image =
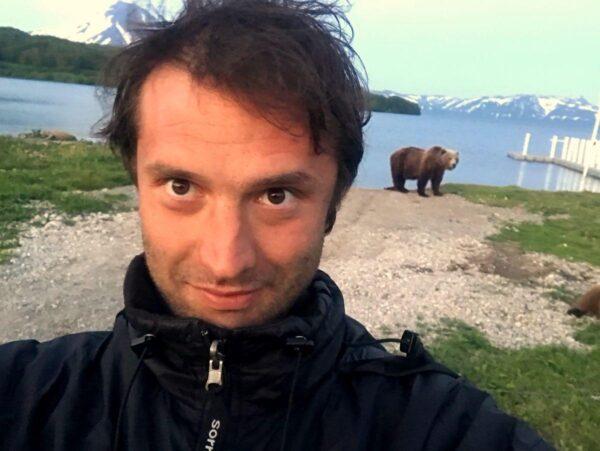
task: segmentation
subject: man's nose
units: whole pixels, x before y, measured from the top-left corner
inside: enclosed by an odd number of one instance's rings
[[[203,212],[205,216],[198,231],[200,243],[200,257],[204,266],[211,271],[211,275],[218,281],[239,279],[245,272],[254,267],[256,260],[255,242],[250,223],[242,207],[233,203],[216,202]]]

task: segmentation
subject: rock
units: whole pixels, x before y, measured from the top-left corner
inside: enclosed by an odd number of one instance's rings
[[[22,138],[39,138],[47,140],[56,141],[77,141],[77,138],[73,135],[67,132],[60,130],[33,130],[29,133],[19,134],[18,136]]]
[[[77,138],[73,135],[61,130],[44,130],[40,132],[41,137],[47,139],[51,140],[64,141],[77,141]]]

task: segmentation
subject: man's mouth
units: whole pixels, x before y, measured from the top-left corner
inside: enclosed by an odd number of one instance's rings
[[[246,308],[252,304],[258,297],[258,293],[261,288],[229,289],[189,285],[194,288],[194,290],[202,293],[208,307],[217,310],[241,310]]]

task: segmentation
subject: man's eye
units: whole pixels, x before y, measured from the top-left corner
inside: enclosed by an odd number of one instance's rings
[[[267,192],[267,196],[270,203],[277,205],[282,203],[284,202],[286,198],[286,194],[284,190],[282,189],[272,189]]]
[[[291,200],[292,195],[289,191],[282,188],[273,188],[267,190],[263,196],[260,197],[262,201],[271,205],[279,205],[283,204],[287,201]]]
[[[167,186],[169,190],[173,193],[178,196],[184,196],[189,192],[191,187],[189,182],[185,180],[176,179],[168,180]]]

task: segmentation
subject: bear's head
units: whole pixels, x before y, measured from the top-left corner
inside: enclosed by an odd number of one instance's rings
[[[443,149],[442,155],[443,165],[447,170],[453,170],[457,165],[459,161],[459,152],[451,149]]]

